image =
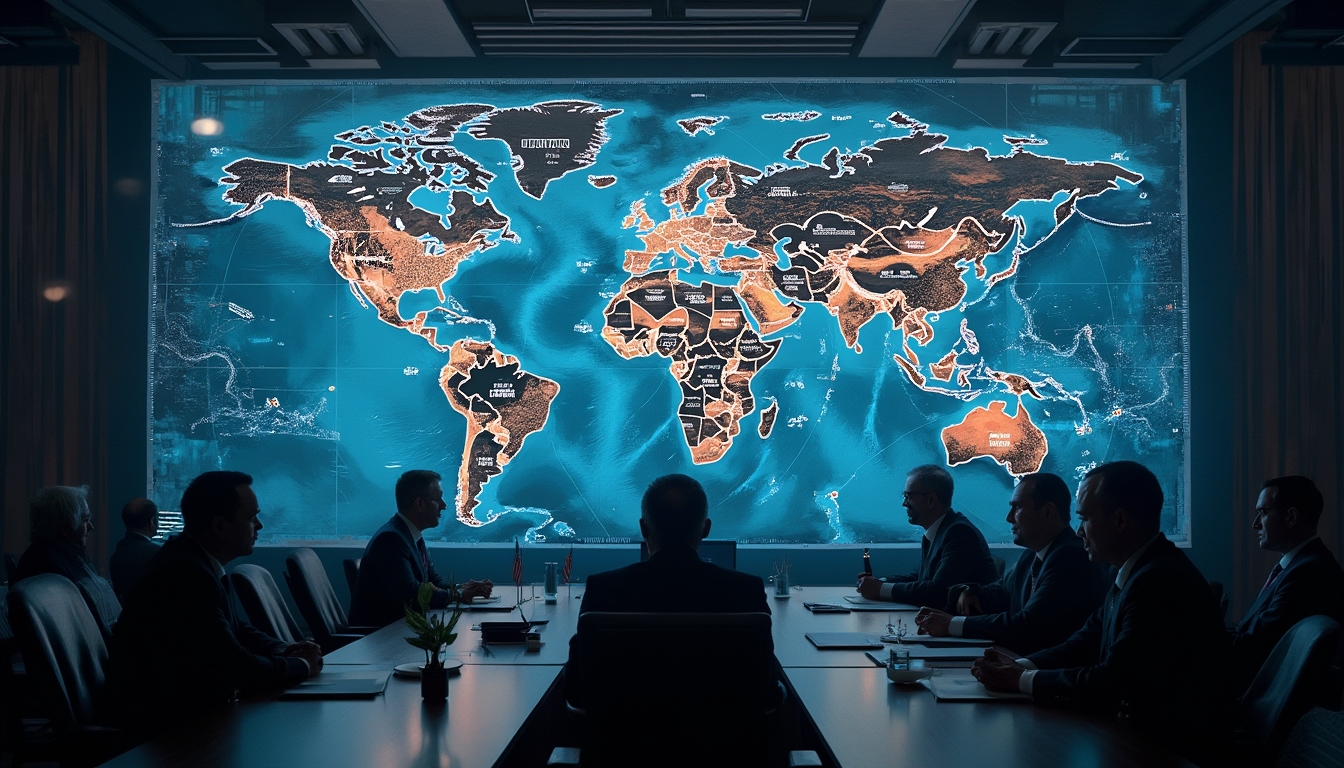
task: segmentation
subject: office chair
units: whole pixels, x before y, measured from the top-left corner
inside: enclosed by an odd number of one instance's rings
[[[778,681],[778,665],[771,651],[770,616],[762,613],[617,613],[589,612],[579,616],[577,658],[569,688],[570,708],[580,723],[579,748],[553,750],[549,765],[597,766],[638,764],[644,766],[765,765],[775,761],[769,741],[771,716],[782,701],[783,688]]]
[[[356,588],[362,558],[348,558],[343,560],[343,567],[350,594],[352,599]]]
[[[29,689],[35,696],[42,712],[50,721],[61,765],[99,764],[131,746],[124,733],[116,729],[99,727],[96,723],[96,705],[105,681],[108,652],[99,626],[76,586],[62,575],[42,574],[21,581],[10,590],[8,596],[9,612],[19,649],[25,661]]]
[[[1281,768],[1344,768],[1344,712],[1334,712],[1318,707],[1307,712],[1293,729],[1276,764]]]
[[[1229,606],[1229,599],[1227,595],[1223,584],[1218,581],[1214,580],[1208,582],[1213,596],[1221,611],[1222,620],[1226,623]]]
[[[286,558],[285,580],[298,608],[319,646],[328,653],[377,630],[377,627],[349,627],[347,615],[337,599],[334,590],[320,561],[313,549],[304,547],[292,550]]]
[[[229,576],[233,589],[251,624],[258,629],[287,643],[299,642],[305,638],[284,602],[277,586],[268,570],[260,566],[252,564],[243,564],[235,567]]]
[[[1236,736],[1238,746],[1260,751],[1267,756],[1273,756],[1283,744],[1298,719],[1313,706],[1322,704],[1335,709],[1341,703],[1341,653],[1344,648],[1344,629],[1330,617],[1317,615],[1306,618],[1294,625],[1275,646],[1239,703],[1239,725]]]

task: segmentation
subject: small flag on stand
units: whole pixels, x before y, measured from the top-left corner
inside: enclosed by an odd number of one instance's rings
[[[571,548],[564,561],[563,568],[563,578],[566,584],[570,584],[573,564],[573,547],[571,544]]]

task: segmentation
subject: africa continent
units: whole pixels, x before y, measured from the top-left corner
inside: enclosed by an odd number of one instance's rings
[[[699,160],[660,193],[668,218],[657,223],[637,199],[622,226],[635,230],[644,247],[625,252],[624,269],[630,276],[606,308],[603,338],[623,358],[658,354],[671,359],[671,372],[683,392],[678,414],[694,463],[715,462],[730,449],[741,418],[755,409],[751,378],[769,363],[784,340],[768,338],[796,322],[810,304],[820,306],[834,318],[845,344],[860,354],[859,331],[880,315],[902,336],[893,358],[913,387],[962,399],[1036,393],[1024,375],[986,370],[972,331],[937,340],[930,316],[960,309],[973,282],[986,291],[1017,273],[1025,248],[1014,247],[1009,264],[993,272],[986,261],[1015,243],[1022,220],[1005,212],[1020,201],[1064,199],[1054,208],[1054,232],[1074,213],[1076,201],[1143,180],[1141,175],[1111,163],[1076,163],[1027,151],[1033,144],[1015,139],[1007,156],[991,156],[987,149],[947,147],[947,136],[928,132],[928,126],[896,112],[887,121],[909,135],[883,139],[848,155],[832,147],[818,163],[776,164],[760,170],[722,156]],[[994,401],[942,435],[951,465],[988,455],[1017,475],[1038,469],[1048,449],[1044,435],[1020,406],[1014,419],[1003,415],[1004,402]],[[696,287],[677,279],[678,270],[696,265],[708,272],[736,276],[732,288],[703,283]],[[964,431],[991,428],[1012,431],[1011,449]],[[783,155],[794,162],[801,147],[828,138],[819,134],[798,140]]]

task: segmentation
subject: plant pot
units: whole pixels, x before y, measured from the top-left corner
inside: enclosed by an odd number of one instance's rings
[[[430,667],[426,666],[421,673],[421,678],[422,699],[429,704],[441,703],[445,701],[448,695],[448,682],[449,670],[444,666]]]

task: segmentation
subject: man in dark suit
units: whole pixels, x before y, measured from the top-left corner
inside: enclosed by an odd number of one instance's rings
[[[1098,611],[1065,643],[1016,660],[991,648],[971,671],[990,690],[1027,693],[1039,702],[1053,703],[1128,721],[1191,758],[1203,755],[1224,729],[1230,701],[1225,677],[1230,648],[1218,608],[1206,580],[1185,555],[1159,532],[1164,493],[1152,472],[1134,462],[1122,461],[1097,466],[1084,477],[1078,495],[1079,534],[1091,559],[1119,567],[1115,582]]]
[[[141,580],[152,559],[159,551],[160,545],[152,540],[158,529],[158,509],[154,502],[145,498],[137,498],[126,503],[121,513],[126,532],[110,559],[109,570],[111,581],[118,598],[124,601],[133,586]]]
[[[696,552],[702,539],[709,534],[712,522],[707,515],[707,499],[700,484],[688,476],[677,474],[660,477],[649,486],[642,499],[639,526],[650,553],[649,560],[590,576],[579,612],[664,612],[771,613],[765,598],[764,584],[760,577],[702,562]],[[581,634],[576,633],[571,639],[569,662],[566,667],[566,688],[575,704],[579,692]],[[766,637],[767,648],[773,653],[773,643]]]
[[[915,618],[922,635],[985,638],[1023,655],[1061,644],[1080,628],[1099,606],[1109,586],[1107,574],[1099,564],[1091,563],[1082,543],[1069,524],[1071,495],[1065,482],[1055,474],[1041,473],[1023,476],[1013,493],[1007,518],[1015,544],[1026,548],[1014,567],[998,581],[987,585],[965,585],[957,601],[959,617],[926,606]]]
[[[429,470],[409,470],[399,478],[395,487],[397,513],[374,534],[363,555],[351,601],[350,621],[352,625],[381,627],[404,619],[406,604],[415,605],[421,583],[432,583],[436,589],[431,602],[431,608],[446,608],[455,598],[468,601],[477,596],[488,597],[493,589],[493,582],[470,580],[459,589],[447,582],[435,568],[424,541],[423,532],[438,527],[445,506],[440,474]]]
[[[322,666],[321,648],[310,642],[286,644],[255,629],[234,611],[223,566],[235,558],[251,554],[261,525],[257,497],[251,487],[252,478],[244,473],[215,471],[194,478],[181,499],[184,532],[163,546],[140,583],[131,591],[112,638],[107,685],[112,717],[132,731],[158,730],[202,714],[206,709],[224,706],[238,695],[260,693],[291,686],[319,672]]]
[[[1268,576],[1258,596],[1232,634],[1233,653],[1238,693],[1246,689],[1275,645],[1294,624],[1309,616],[1322,614],[1344,623],[1344,573],[1336,559],[1317,534],[1318,523],[1324,506],[1322,494],[1310,479],[1302,476],[1286,476],[1265,481],[1258,498],[1253,523],[1262,549],[1283,554]]]
[[[51,573],[63,576],[73,582],[93,614],[105,639],[110,638],[112,629],[118,620],[122,607],[111,584],[99,574],[86,552],[87,539],[93,529],[92,516],[87,501],[88,487],[52,486],[38,492],[29,502],[30,544],[19,559],[10,580],[17,582],[34,575]]]
[[[987,584],[997,580],[997,572],[983,535],[966,517],[951,508],[954,486],[950,473],[936,465],[923,465],[910,470],[902,498],[909,522],[925,529],[921,542],[922,552],[918,570],[910,574],[877,579],[867,574],[859,574],[858,592],[866,598],[942,608],[947,605],[949,588],[956,584]]]

